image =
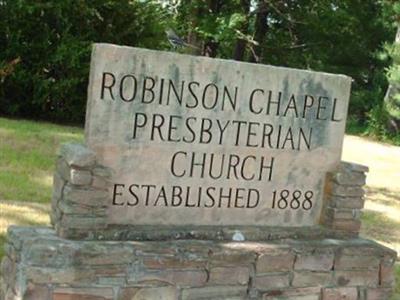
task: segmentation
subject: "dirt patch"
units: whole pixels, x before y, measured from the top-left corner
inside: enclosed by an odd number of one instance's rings
[[[400,147],[390,145],[376,142],[364,138],[353,136],[346,136],[344,142],[342,160],[358,163],[369,167],[369,172],[367,176],[366,197],[366,201],[362,222],[361,236],[376,240],[389,247],[397,251],[400,257]]]

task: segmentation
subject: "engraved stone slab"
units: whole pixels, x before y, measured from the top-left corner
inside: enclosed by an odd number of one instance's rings
[[[250,225],[281,226],[311,226],[319,223],[322,205],[325,173],[335,168],[340,160],[350,91],[351,79],[345,76],[246,63],[96,43],[93,48],[85,130],[87,146],[95,152],[97,161],[113,169],[112,184],[108,201],[108,224],[167,225]]]

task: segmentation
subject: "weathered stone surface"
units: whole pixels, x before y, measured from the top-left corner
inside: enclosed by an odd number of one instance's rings
[[[358,298],[358,291],[356,287],[352,287],[346,288],[341,287],[341,288],[336,287],[334,288],[324,288],[322,291],[322,300],[357,300]]]
[[[386,247],[380,245],[380,248],[375,246],[379,245],[372,241],[365,240],[359,239],[354,239],[347,246],[340,249],[341,256],[342,255],[346,255],[355,256],[360,255],[360,253],[367,256],[374,256],[381,257],[383,258],[385,253],[391,253],[393,257],[395,255],[397,255],[395,251]]]
[[[247,291],[247,287],[241,286],[217,286],[215,287],[204,287],[200,288],[184,289],[182,292],[182,300],[215,300],[219,299],[234,300],[244,299]]]
[[[297,254],[296,259],[294,266],[295,271],[296,270],[320,271],[329,271],[333,268],[334,254],[333,250],[328,248],[329,249],[313,249],[305,250],[301,253]]]
[[[359,209],[363,208],[364,204],[364,199],[361,197],[348,197],[332,196],[330,200],[330,204],[331,203],[333,207],[342,208],[348,208]]]
[[[53,300],[114,300],[114,293],[112,289],[108,288],[97,287],[95,288],[56,288],[53,294]]]
[[[270,300],[279,300],[283,299],[296,300],[298,299],[303,300],[320,300],[321,290],[321,288],[317,287],[312,287],[310,288],[291,288],[284,290],[274,290],[263,293],[263,298],[261,299]]]
[[[336,257],[335,262],[335,270],[341,270],[362,269],[371,269],[378,270],[379,268],[380,262],[380,258],[375,256],[371,256],[360,254],[358,255],[351,256],[347,255],[340,255]]]
[[[384,288],[369,288],[364,291],[364,295],[363,295],[365,298],[361,300],[382,300],[391,299],[390,296],[392,295],[393,291],[392,289]],[[397,299],[392,299],[395,300]]]
[[[79,265],[85,264],[86,265],[125,265],[130,263],[135,260],[134,252],[132,248],[126,245],[115,243],[108,245],[102,245],[97,242],[87,242],[77,250],[74,257],[75,263]]]
[[[209,274],[209,281],[213,284],[230,285],[247,285],[250,279],[250,273],[248,267],[238,267],[234,268],[230,267],[215,267],[210,269]]]
[[[74,184],[75,185],[87,185],[91,184],[92,178],[91,172],[87,170],[85,170],[71,169],[70,174],[70,183]]]
[[[257,260],[256,266],[256,270],[257,274],[273,272],[277,272],[288,271],[293,269],[294,261],[295,257],[294,253],[289,250],[291,249],[283,249],[274,253],[266,253],[259,256]]]
[[[106,190],[108,187],[109,189],[110,182],[103,178],[104,177],[97,176],[93,176],[91,185],[96,188]]]
[[[55,245],[51,244],[35,244],[30,247],[29,251],[27,251],[26,256],[27,261],[29,265],[36,266],[41,266],[58,267],[63,265],[65,260],[66,253],[64,253],[61,256],[59,252],[60,248]]]
[[[53,201],[57,202],[60,198],[61,200],[63,188],[65,184],[65,182],[61,176],[56,172],[55,171],[53,178],[53,193],[52,195]]]
[[[178,299],[179,295],[179,291],[174,287],[154,287],[152,288],[123,288],[119,297],[118,296],[118,300],[146,300],[151,299],[158,300],[174,300]]]
[[[69,166],[86,167],[90,167],[94,165],[96,160],[95,153],[85,146],[81,144],[68,143],[62,145],[60,149],[59,154],[66,162]]]
[[[96,161],[113,170],[108,198],[110,224],[160,225],[235,225],[265,225],[291,227],[318,225],[322,207],[325,172],[336,170],[339,163],[350,89],[351,79],[344,76],[182,55],[173,53],[103,44],[97,44],[93,47],[85,135],[88,147],[96,153]]]
[[[198,287],[203,286],[206,284],[208,277],[206,270],[170,270],[150,271],[144,272],[139,270],[133,269],[129,274],[127,281],[130,284],[160,285],[174,285],[182,287]]]
[[[359,286],[374,287],[378,286],[379,282],[379,273],[375,271],[367,270],[354,270],[350,271],[335,271],[335,281],[338,286]]]
[[[343,162],[342,165],[345,169],[356,172],[363,172],[361,173],[369,172],[369,168],[370,167],[359,164],[351,162]]]
[[[12,300],[23,299],[23,295],[37,295],[29,297],[36,300],[73,299],[83,300],[168,299],[202,299],[213,300],[276,299],[283,300],[315,299],[322,300],[351,299],[357,292],[360,298],[354,300],[379,299],[387,299],[393,285],[392,276],[395,252],[372,242],[360,239],[344,240],[287,240],[279,242],[244,242],[240,243],[200,241],[193,240],[156,242],[138,241],[115,242],[109,241],[76,241],[59,238],[49,228],[28,228],[12,227],[9,231],[7,253],[14,253],[3,260],[0,280],[3,298]],[[298,256],[299,266],[314,269],[314,261],[320,259],[322,264],[331,253],[335,253],[336,266],[349,264],[350,270],[339,270],[333,265],[333,269],[324,271],[290,269],[285,272],[267,271],[267,267],[263,267],[265,273],[256,273],[256,257],[266,260],[261,264],[266,264],[269,257],[276,258],[280,252],[283,256],[295,252]],[[374,262],[374,268],[364,267],[368,261]],[[355,258],[357,253],[365,254],[365,259]],[[376,269],[376,260],[381,264]],[[228,256],[227,260],[221,259],[224,255]],[[236,266],[233,258],[238,258]]]
[[[38,285],[28,284],[27,290],[26,291],[23,297],[24,300],[52,300],[52,295],[51,291],[48,286],[44,285]]]
[[[358,186],[347,186],[336,184],[334,183],[332,187],[332,195],[336,196],[347,197],[361,197],[364,195],[364,191],[362,187]]]
[[[365,185],[366,181],[366,176],[364,173],[356,172],[340,172],[335,174],[334,173],[333,179],[336,183],[347,186],[361,186]]]
[[[254,280],[254,285],[256,289],[263,291],[261,290],[275,289],[289,287],[289,283],[290,279],[289,273],[278,273],[274,274],[274,273],[270,275],[260,275],[255,277]]]
[[[96,165],[92,170],[93,175],[96,176],[100,177],[106,180],[111,178],[113,173],[112,169],[108,168],[104,166]]]
[[[348,220],[359,219],[361,214],[360,211],[361,210],[356,209],[336,208],[327,208],[326,211],[326,213],[329,218],[336,219],[343,219]]]
[[[70,266],[67,268],[59,269],[61,268],[34,267],[30,266],[24,271],[28,280],[29,280],[37,284],[45,284],[52,283],[59,284],[66,283],[72,284],[76,283],[83,284],[89,284],[95,280],[95,274],[94,270],[86,269],[82,269],[78,267],[74,267]]]
[[[231,246],[222,249],[218,249],[214,250],[209,253],[210,259],[210,264],[213,266],[245,266],[251,263],[255,262],[257,255],[254,251],[250,251],[246,249],[236,249]]]
[[[63,200],[80,205],[83,205],[97,207],[105,206],[107,199],[107,191],[97,189],[89,187],[82,187],[72,186],[68,184],[64,187],[63,194]]]
[[[88,217],[76,215],[68,215],[64,214],[61,219],[60,221],[60,225],[67,228],[102,228],[106,227],[106,219],[103,217]]]
[[[380,266],[379,275],[379,282],[381,286],[388,287],[393,286],[395,283],[395,278],[393,270],[393,264],[382,263]]]
[[[105,217],[106,215],[106,207],[102,206],[89,206],[80,204],[72,203],[68,201],[64,200],[65,201],[60,201],[58,205],[58,209],[64,214],[69,215],[78,215],[82,216],[85,215],[89,217]]]
[[[356,219],[351,219],[353,220],[347,219],[333,219],[330,224],[330,226],[332,229],[344,231],[349,232],[359,232],[361,225],[361,221]]]
[[[185,258],[187,259],[181,258],[172,257],[152,256],[152,257],[148,256],[143,258],[143,263],[146,268],[153,269],[191,269],[206,268],[207,262],[205,259],[201,260],[193,258],[191,259]]]
[[[331,286],[333,282],[333,274],[330,272],[314,272],[305,271],[301,272],[294,272],[294,274],[292,284],[293,287],[299,287],[320,286]]]
[[[70,181],[71,171],[71,166],[69,165],[68,164],[63,157],[59,157],[57,160],[56,165],[56,173],[65,181]]]

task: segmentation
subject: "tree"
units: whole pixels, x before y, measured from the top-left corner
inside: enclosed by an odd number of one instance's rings
[[[392,5],[393,9],[396,13],[395,23],[397,24],[397,33],[393,44],[387,48],[388,50],[393,62],[387,73],[389,84],[384,100],[384,108],[387,115],[387,126],[390,132],[396,134],[400,134],[400,4],[393,2]]]
[[[88,82],[91,46],[92,42],[104,42],[157,49],[165,48],[167,42],[163,31],[165,26],[160,5],[127,0],[92,0],[88,1],[76,0],[0,0],[0,114],[13,116],[82,123],[85,115],[87,86]]]

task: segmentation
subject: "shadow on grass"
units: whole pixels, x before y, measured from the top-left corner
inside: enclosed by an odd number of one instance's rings
[[[375,211],[369,210],[364,210],[362,218],[362,224],[361,233],[366,237],[382,241],[387,243],[400,245],[400,219],[397,221],[392,219],[388,217],[383,213]]]
[[[366,194],[367,198],[371,198],[375,201],[376,200],[383,203],[384,204],[393,205],[393,202],[390,201],[392,200],[396,203],[400,204],[400,192],[398,191],[392,190],[385,188],[379,188],[366,186]]]
[[[35,225],[47,224],[46,223],[39,221],[38,222],[34,216],[31,217],[27,216],[22,216],[17,212],[6,212],[1,215],[10,222],[10,225],[13,224]]]
[[[31,210],[37,212],[35,213],[49,214],[51,209],[49,204],[35,203],[20,201],[12,201],[8,200],[2,201],[0,199],[0,205],[4,204],[5,205],[23,209],[27,208]]]

